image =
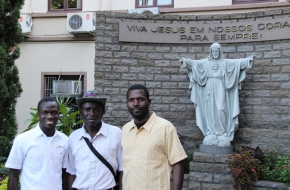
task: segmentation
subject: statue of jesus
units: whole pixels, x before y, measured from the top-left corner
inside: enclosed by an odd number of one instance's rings
[[[238,127],[238,114],[240,113],[239,104],[239,91],[241,83],[245,78],[245,68],[252,68],[252,64],[255,54],[253,54],[249,57],[240,59],[225,59],[221,50],[221,45],[218,43],[213,43],[210,47],[210,53],[208,57],[204,59],[198,60],[187,59],[182,57],[177,57],[181,64],[181,68],[188,68],[188,76],[190,80],[189,88],[191,91],[191,95],[190,99],[194,103],[196,111],[196,121],[197,125],[200,129],[205,137],[203,141],[203,145],[224,146],[230,146],[234,137],[234,133]]]

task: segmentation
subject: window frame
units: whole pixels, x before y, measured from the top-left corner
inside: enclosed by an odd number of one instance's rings
[[[60,72],[62,73],[58,72],[41,72],[41,98],[45,97],[45,77],[48,76],[59,76],[59,75],[64,77],[66,78],[72,76],[72,77],[77,76],[78,76],[82,75],[83,81],[83,91],[84,93],[87,92],[87,73],[85,72]],[[67,80],[73,80],[71,79],[64,79]]]
[[[262,3],[273,2],[277,2],[280,0],[232,0],[232,4],[234,5],[243,4],[247,4]]]
[[[164,8],[173,8],[174,6],[174,0],[171,0],[171,4],[169,5],[157,5],[157,0],[153,0],[153,5],[144,6],[140,5],[139,4],[139,0],[135,0],[135,8],[149,8],[153,7]]]
[[[81,8],[68,8],[68,0],[63,0],[64,4],[64,8],[62,9],[51,9],[52,1],[53,0],[48,0],[48,11],[55,12],[71,11],[81,11],[83,6],[83,0],[79,0],[81,1]]]

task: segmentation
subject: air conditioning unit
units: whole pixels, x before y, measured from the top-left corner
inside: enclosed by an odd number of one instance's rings
[[[20,15],[19,20],[19,21],[22,31],[23,34],[29,34],[31,31],[32,24],[32,20],[30,16],[28,15]]]
[[[128,13],[133,14],[160,14],[159,8],[157,7],[153,7],[151,8],[146,8],[130,9],[129,8]]]
[[[53,82],[53,95],[56,96],[61,96],[65,95],[76,96],[80,95],[82,92],[82,82],[80,81],[67,81],[63,80],[59,81],[55,80]]]
[[[75,35],[79,34],[83,34],[88,33],[92,35],[95,35],[95,28],[96,30],[95,21],[95,13],[89,12],[82,12],[78,13],[67,13],[67,31]]]

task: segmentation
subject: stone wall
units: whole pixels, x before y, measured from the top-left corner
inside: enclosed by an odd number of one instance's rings
[[[118,22],[122,20],[143,22],[170,23],[209,23],[242,22],[290,16],[290,8],[246,13],[207,15],[132,15],[125,13],[97,12],[96,17],[96,38],[95,77],[95,89],[108,98],[107,102],[107,112],[104,116],[104,121],[121,127],[131,119],[125,104],[127,88],[132,84],[139,83],[146,85],[149,89],[152,101],[150,109],[155,111],[158,115],[167,119],[175,125],[179,133],[189,137],[184,145],[188,153],[192,153],[202,141],[203,136],[196,124],[194,106],[189,99],[190,93],[188,89],[189,81],[187,75],[187,70],[179,68],[179,62],[174,58],[179,54],[184,57],[195,59],[200,59],[208,56],[210,44],[164,44],[142,43],[126,43],[118,41]],[[259,146],[263,148],[274,146],[280,147],[282,151],[290,155],[289,143],[290,137],[290,118],[289,113],[290,99],[289,95],[290,85],[289,77],[290,69],[290,39],[274,41],[222,44],[222,50],[226,58],[243,58],[255,53],[256,57],[252,69],[248,70],[246,79],[242,84],[242,89],[240,93],[240,102],[241,112],[239,116],[240,126],[235,135],[233,145],[248,145],[254,147]]]
[[[233,189],[233,179],[227,164],[226,161],[228,154],[214,154],[202,153],[198,151],[194,151],[193,160],[190,164],[190,169],[188,181],[188,190],[216,190],[221,189],[219,190]]]

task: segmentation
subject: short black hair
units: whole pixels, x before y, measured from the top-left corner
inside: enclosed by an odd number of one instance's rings
[[[38,104],[37,109],[39,113],[40,109],[40,105],[44,102],[56,102],[58,106],[58,111],[59,109],[59,104],[56,100],[55,98],[47,97],[42,99],[38,102]]]
[[[142,90],[140,89],[144,90],[146,96],[149,101],[149,91],[148,90],[144,85],[140,84],[135,84],[131,86],[130,86],[127,91],[127,94],[126,95],[128,100],[128,95],[129,91],[134,90]]]

